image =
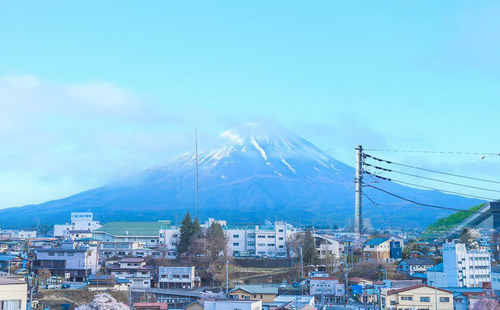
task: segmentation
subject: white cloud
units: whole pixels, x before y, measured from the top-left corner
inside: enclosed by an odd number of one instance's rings
[[[190,144],[186,142],[184,130],[190,134],[190,124],[185,124],[185,119],[175,111],[159,103],[146,100],[127,90],[106,82],[92,82],[74,85],[62,85],[44,82],[36,77],[28,76],[8,76],[0,78],[0,184],[0,208],[31,203],[37,203],[75,193],[81,190],[101,185],[123,175],[166,161],[171,155],[185,151]],[[176,130],[181,131],[176,134],[171,134]]]

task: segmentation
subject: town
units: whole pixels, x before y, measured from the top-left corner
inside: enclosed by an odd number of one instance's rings
[[[165,219],[154,222],[117,222],[99,223],[90,212],[72,212],[68,223],[54,225],[52,233],[40,236],[38,231],[2,230],[0,234],[0,266],[2,274],[0,278],[0,298],[8,297],[6,309],[73,309],[92,301],[95,296],[128,306],[132,309],[244,309],[253,310],[286,308],[294,310],[307,309],[474,309],[475,303],[498,299],[500,291],[499,235],[484,227],[484,223],[496,218],[495,213],[468,216],[462,223],[482,221],[481,228],[469,228],[432,238],[422,232],[391,229],[361,234],[337,227],[296,227],[283,221],[267,222],[261,225],[232,225],[224,220],[210,218],[202,224],[188,212],[178,228]],[[499,209],[500,204],[490,202],[484,209]]]

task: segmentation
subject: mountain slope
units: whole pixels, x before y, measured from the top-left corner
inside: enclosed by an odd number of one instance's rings
[[[236,223],[260,223],[267,219],[282,219],[295,223],[299,222],[320,224],[345,223],[353,216],[354,192],[354,169],[336,160],[308,141],[293,133],[276,125],[265,123],[249,123],[222,133],[220,146],[199,155],[199,215],[202,220],[210,216]],[[165,165],[148,169],[132,177],[62,199],[24,207],[0,210],[0,227],[33,226],[39,217],[41,223],[63,223],[72,211],[93,211],[97,219],[103,222],[114,220],[148,220],[169,219],[177,223],[188,209],[193,213],[195,209],[195,153],[188,153],[173,159]],[[366,199],[365,215],[376,225],[424,226],[438,218],[447,215],[447,211],[409,207],[407,203],[368,188],[366,194],[379,203],[396,205],[396,207],[379,206],[374,208]],[[478,204],[477,200],[430,191],[419,190],[385,182],[377,185],[391,191],[422,202],[465,208]]]

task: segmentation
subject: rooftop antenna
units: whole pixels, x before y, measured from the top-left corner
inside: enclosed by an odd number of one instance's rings
[[[195,159],[196,173],[196,177],[195,184],[196,182],[195,194],[195,207],[196,205],[195,214],[195,218],[198,218],[198,199],[199,201],[198,194],[199,183],[198,166],[198,146],[197,133],[197,129],[195,126]]]

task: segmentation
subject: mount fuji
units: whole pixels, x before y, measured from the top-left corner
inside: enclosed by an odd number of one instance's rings
[[[293,223],[330,225],[334,223],[345,224],[354,215],[354,168],[335,159],[305,139],[277,125],[261,122],[247,123],[222,133],[220,145],[198,155],[199,173],[199,205],[198,214],[201,220],[211,217],[227,220],[231,223],[261,223],[265,220],[285,220]],[[140,221],[169,219],[174,223],[181,220],[187,210],[195,212],[195,173],[196,157],[193,151],[172,159],[164,165],[144,170],[129,178],[61,199],[35,205],[0,210],[0,227],[13,228],[34,226],[38,220],[42,223],[51,224],[64,222],[72,211],[92,211],[96,219],[102,222],[115,221]],[[378,191],[366,187],[367,195],[381,205],[375,206],[366,200],[365,215],[376,226],[422,227],[441,217],[449,215],[451,211],[420,208]],[[445,194],[438,191],[420,190],[385,181],[376,185],[397,194],[422,202],[464,208],[481,203],[477,200]]]

